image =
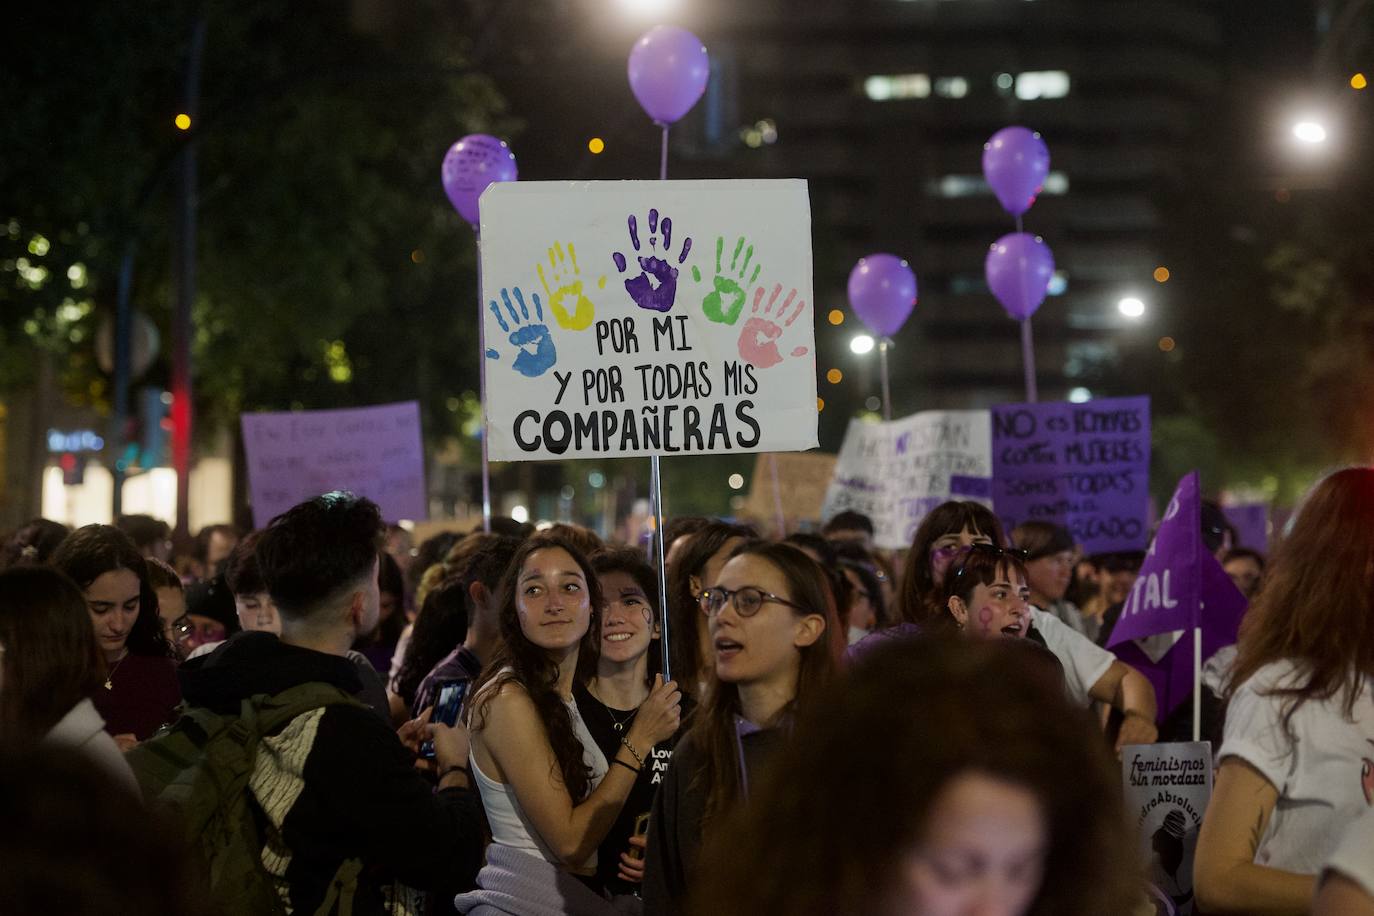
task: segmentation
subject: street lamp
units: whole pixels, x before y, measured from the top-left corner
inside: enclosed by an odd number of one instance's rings
[[[1128,296],[1121,299],[1117,304],[1118,310],[1123,316],[1133,319],[1139,319],[1145,314],[1146,308],[1144,302],[1139,298],[1132,296]]]
[[[1317,146],[1325,143],[1328,137],[1328,132],[1325,126],[1315,118],[1308,117],[1296,121],[1292,127],[1292,134],[1299,142],[1309,146]]]
[[[859,334],[850,340],[850,350],[857,355],[864,355],[871,352],[875,346],[875,341],[872,336],[865,334]]]

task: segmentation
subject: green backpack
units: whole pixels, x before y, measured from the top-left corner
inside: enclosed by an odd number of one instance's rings
[[[296,686],[273,696],[255,695],[242,701],[239,716],[221,716],[204,708],[186,706],[177,723],[125,754],[149,803],[171,808],[207,870],[210,895],[226,914],[285,914],[287,910],[277,889],[284,883],[265,869],[260,855],[266,844],[261,825],[264,821],[248,788],[261,738],[275,734],[296,717],[335,703],[360,705],[354,697],[329,684],[314,682]],[[362,863],[355,858],[342,863],[317,914],[350,913]]]

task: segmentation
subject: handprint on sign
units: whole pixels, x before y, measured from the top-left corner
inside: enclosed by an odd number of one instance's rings
[[[786,328],[790,328],[805,309],[805,300],[798,301],[794,310],[792,305],[797,293],[797,289],[791,289],[781,305],[776,305],[783,285],[778,284],[773,287],[767,304],[760,308],[765,290],[761,285],[754,294],[750,318],[745,322],[738,341],[738,347],[741,358],[761,369],[769,368],[783,361],[777,342]],[[801,357],[809,351],[805,346],[797,346],[791,352],[790,357]],[[792,309],[790,316],[786,314]]]
[[[628,231],[641,272],[636,276],[624,280],[625,289],[639,308],[662,312],[670,311],[674,304],[679,270],[666,260],[657,256],[660,251],[658,244],[660,235],[662,239],[661,254],[670,255],[673,223],[670,217],[664,216],[660,222],[658,209],[650,209],[648,215],[648,246],[651,253],[647,256],[638,255],[641,250],[638,221],[633,214],[628,217]],[[612,256],[618,271],[624,274],[629,266],[626,256],[616,251]],[[677,264],[682,264],[687,258],[692,246],[692,238],[684,238]]]
[[[739,236],[727,271],[722,265],[724,237],[717,238],[715,266],[716,274],[713,280],[713,289],[702,300],[702,313],[711,321],[731,325],[735,324],[741,314],[747,295],[746,291],[757,279],[761,270],[760,264],[755,263],[752,275],[745,279],[752,261],[755,249],[753,244],[746,245],[746,238]],[[694,265],[691,270],[694,281],[700,282],[702,278],[699,268]],[[740,260],[742,250],[744,254],[742,264]]]
[[[569,330],[580,331],[590,326],[595,316],[595,306],[585,294],[573,243],[569,241],[565,258],[563,243],[556,243],[548,249],[548,269],[541,262],[535,266],[548,299],[550,308],[558,325]],[[604,288],[606,277],[601,276],[597,288]]]
[[[548,328],[543,322],[544,318],[541,300],[537,292],[531,296],[535,309],[535,323],[530,323],[530,313],[520,288],[516,286],[510,290],[502,288],[499,294],[510,319],[508,323],[495,299],[489,302],[489,306],[503,332],[508,333],[508,342],[516,348],[517,354],[513,364],[514,370],[527,377],[537,377],[542,375],[557,362],[556,350]],[[494,349],[487,349],[486,356],[491,359],[500,359],[500,353]],[[520,310],[518,314],[511,300],[512,292]]]

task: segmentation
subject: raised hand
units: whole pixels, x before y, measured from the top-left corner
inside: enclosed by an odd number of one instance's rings
[[[776,305],[782,286],[778,284],[773,287],[766,305],[760,308],[765,290],[763,286],[757,288],[754,295],[751,316],[744,324],[738,342],[738,347],[741,358],[761,369],[769,368],[783,361],[777,342],[786,328],[791,327],[807,306],[804,300],[798,301],[794,309],[792,305],[798,290],[791,289],[781,305]],[[790,352],[792,357],[804,356],[808,351],[806,347],[797,346]]]
[[[672,264],[657,255],[660,251],[666,258],[671,252],[673,223],[670,217],[664,216],[660,222],[658,209],[649,209],[647,225],[649,256],[640,255],[641,247],[638,221],[633,214],[628,217],[628,231],[641,272],[637,275],[624,280],[625,289],[639,308],[662,312],[668,312],[674,305],[679,272]],[[629,266],[626,256],[616,251],[612,256],[618,271],[624,275]],[[690,237],[684,239],[677,261],[680,266],[691,251],[692,241]],[[662,240],[661,249],[659,245],[660,235]]]
[[[502,288],[499,294],[510,319],[508,323],[496,301],[492,300],[489,305],[503,332],[508,333],[508,342],[518,350],[512,367],[525,377],[537,377],[542,375],[557,362],[556,350],[548,328],[543,322],[544,318],[541,300],[537,292],[531,296],[535,309],[535,323],[530,323],[530,313],[520,288],[516,286],[510,290]],[[491,359],[500,359],[498,350],[488,348],[486,356]],[[519,307],[518,314],[511,298],[511,293]]]
[[[745,280],[753,258],[754,246],[739,236],[728,269],[722,267],[724,237],[718,237],[716,246],[715,273],[712,291],[708,292],[702,302],[703,314],[712,321],[729,325],[734,325],[740,316],[747,297],[746,289],[753,285],[761,270],[761,264],[753,263],[753,273]],[[701,274],[697,266],[692,267],[693,280],[700,282]],[[745,256],[741,262],[741,251]]]
[[[562,243],[556,243],[548,249],[548,271],[542,263],[535,265],[555,320],[559,326],[569,330],[580,331],[590,326],[595,316],[595,306],[585,294],[573,243],[568,242],[566,258]],[[598,286],[604,287],[605,279],[603,275]]]

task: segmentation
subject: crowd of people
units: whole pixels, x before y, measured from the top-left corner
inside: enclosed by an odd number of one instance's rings
[[[850,511],[776,541],[737,521],[675,517],[662,529],[668,572],[661,592],[654,545],[612,546],[578,525],[533,526],[495,517],[488,531],[440,534],[415,546],[367,500],[336,491],[304,502],[250,534],[212,525],[186,556],[172,556],[165,524],[138,516],[72,530],[41,518],[10,534],[0,551],[0,858],[0,909],[16,913],[312,913],[641,914],[1173,914],[1177,903],[1150,886],[1123,797],[1118,756],[1124,746],[1188,738],[1145,677],[1104,648],[1145,554],[1083,555],[1068,530],[1039,521],[1009,531],[980,503],[949,501],[926,515],[903,552],[876,548],[872,520]],[[1196,913],[1374,914],[1374,470],[1354,467],[1318,482],[1269,556],[1239,543],[1215,505],[1203,508],[1202,537],[1250,604],[1238,644],[1208,658],[1203,690],[1218,771],[1195,854]]]

